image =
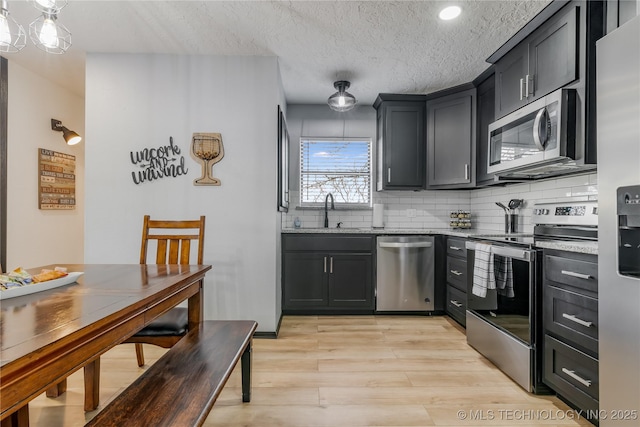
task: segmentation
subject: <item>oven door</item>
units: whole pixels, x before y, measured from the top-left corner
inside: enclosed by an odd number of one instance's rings
[[[565,158],[575,158],[574,148],[575,144],[575,90],[562,89],[546,96],[500,119],[489,126],[489,147],[488,172],[493,174],[547,163]]]
[[[468,343],[492,362],[527,391],[535,391],[538,364],[535,350],[537,327],[536,329],[537,271],[537,251],[513,246],[504,246],[492,245],[496,268],[511,270],[512,281],[506,283],[504,289],[488,289],[485,298],[473,294],[473,273],[475,265],[475,242],[471,241],[466,243],[468,258],[468,282],[466,323]]]

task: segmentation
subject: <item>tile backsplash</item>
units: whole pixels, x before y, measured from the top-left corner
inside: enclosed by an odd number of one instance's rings
[[[532,207],[535,203],[565,201],[597,200],[597,173],[586,174],[471,190],[447,190],[408,192],[389,191],[385,192],[373,192],[373,203],[384,203],[384,228],[433,229],[449,229],[450,211],[470,210],[473,229],[504,232],[504,212],[494,203],[500,201],[506,205],[509,200],[515,198],[525,199],[524,206],[519,211],[519,232],[529,233],[533,231],[531,220]],[[324,223],[324,209],[295,209],[299,204],[299,195],[294,191],[290,196],[290,208],[288,213],[282,215],[283,228],[292,228],[296,217],[300,219],[302,228],[322,227]],[[343,228],[366,228],[372,225],[372,209],[347,210],[339,209],[329,211],[329,227],[335,228],[337,223],[341,221]]]

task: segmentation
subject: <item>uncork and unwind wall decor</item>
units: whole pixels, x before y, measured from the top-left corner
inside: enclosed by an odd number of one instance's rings
[[[152,181],[164,178],[186,175],[189,170],[185,164],[185,158],[179,146],[174,143],[173,137],[169,137],[169,144],[153,148],[147,148],[137,151],[130,151],[130,162],[139,169],[130,173],[135,184],[140,184],[147,181]],[[212,166],[223,158],[224,150],[220,133],[193,133],[191,144],[192,157],[202,164],[202,176],[194,181],[194,185],[207,185],[220,186],[222,181],[212,176]]]
[[[130,157],[131,163],[140,169],[131,173],[134,184],[140,184],[146,181],[153,181],[159,179],[170,177],[176,177],[187,174],[188,169],[185,165],[185,160],[183,155],[181,155],[182,150],[174,143],[173,137],[169,137],[169,144],[160,146],[155,148],[148,148],[138,151],[130,151]]]

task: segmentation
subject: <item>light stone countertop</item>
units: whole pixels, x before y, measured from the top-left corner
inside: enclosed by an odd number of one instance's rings
[[[598,255],[598,243],[596,242],[565,241],[553,240],[543,241],[536,242],[535,246],[538,248],[560,250],[572,252],[590,254],[594,255]]]
[[[443,235],[464,238],[472,238],[481,236],[501,234],[493,230],[488,230],[440,229],[403,229],[351,228],[286,228],[281,230],[283,234],[358,234],[381,235]],[[539,248],[560,250],[572,252],[598,255],[598,242],[592,242],[567,241],[555,240],[549,240],[536,242],[535,247]]]
[[[497,234],[496,231],[479,230],[449,229],[445,228],[441,229],[403,229],[381,228],[286,228],[281,230],[283,234],[362,234],[385,235],[432,235],[437,234],[464,238],[468,238],[477,235]]]

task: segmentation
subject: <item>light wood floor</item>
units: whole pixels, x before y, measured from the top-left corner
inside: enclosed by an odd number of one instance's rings
[[[466,426],[561,426],[590,425],[556,397],[529,395],[469,346],[459,325],[446,317],[390,316],[287,316],[283,319],[279,339],[254,339],[252,403],[241,403],[239,364],[207,419],[206,426],[288,426],[295,427],[318,426]],[[98,411],[85,414],[82,409],[83,396],[81,371],[69,377],[68,392],[55,400],[40,396],[30,403],[31,425],[51,427],[81,426]],[[119,345],[102,358],[101,403],[106,404],[142,372],[136,365],[133,345]],[[165,350],[145,345],[148,365],[159,358]]]

